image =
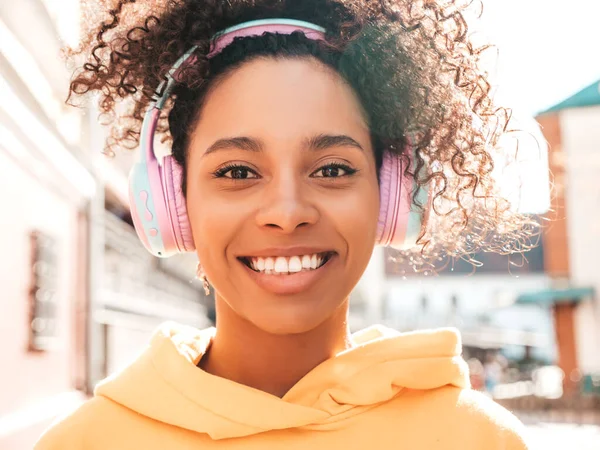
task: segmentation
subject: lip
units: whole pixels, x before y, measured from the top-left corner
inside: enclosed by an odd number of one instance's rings
[[[281,256],[285,257],[296,256],[311,255],[317,253],[336,252],[332,249],[327,247],[301,246],[296,246],[292,247],[274,247],[257,250],[253,252],[249,251],[248,253],[241,255],[237,255],[238,258],[243,257],[276,257]]]
[[[333,253],[327,262],[319,268],[314,270],[299,272],[287,275],[279,275],[267,274],[254,271],[240,260],[237,259],[238,262],[259,287],[276,295],[291,295],[298,294],[308,289],[326,274],[337,261],[338,257],[338,253]],[[276,256],[272,252],[269,256]],[[298,253],[292,253],[292,255],[298,255]],[[289,256],[287,255],[276,255],[279,256]]]

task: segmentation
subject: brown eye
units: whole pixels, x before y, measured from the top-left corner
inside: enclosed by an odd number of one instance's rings
[[[235,168],[237,169],[232,169],[229,171],[231,176],[230,177],[234,179],[245,179],[249,178],[250,173],[247,169],[243,168]]]
[[[321,178],[337,178],[352,175],[358,171],[344,164],[334,163],[336,164],[329,164],[317,170],[313,175],[314,177]]]
[[[324,177],[335,177],[340,176],[340,172],[344,171],[338,167],[330,167],[328,168],[322,169],[322,173]]]
[[[229,165],[220,169],[213,173],[214,178],[226,178],[236,180],[256,179],[258,176],[255,171],[246,166],[240,165]]]

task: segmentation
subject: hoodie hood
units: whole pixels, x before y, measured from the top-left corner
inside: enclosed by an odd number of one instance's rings
[[[205,433],[214,439],[241,437],[273,430],[297,428],[326,429],[333,427],[335,423],[361,413],[393,398],[403,390],[429,390],[451,385],[461,388],[469,386],[467,366],[461,355],[462,349],[458,332],[453,329],[402,333],[380,326],[371,327],[351,336],[356,346],[322,363],[306,375],[282,398],[207,373],[196,366],[216,333],[213,327],[202,331],[168,322],[155,333],[149,345],[134,363],[97,386],[95,395],[107,397],[113,401],[152,419],[200,433]]]

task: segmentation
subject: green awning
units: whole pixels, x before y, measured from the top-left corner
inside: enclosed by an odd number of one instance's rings
[[[540,115],[553,112],[557,112],[566,109],[577,108],[600,105],[600,81],[598,81],[590,85],[561,102],[537,114]]]
[[[584,287],[582,288],[550,289],[546,290],[528,292],[520,294],[517,298],[516,303],[519,304],[527,304],[550,305],[558,303],[576,303],[587,297],[594,297],[595,291],[593,287]]]

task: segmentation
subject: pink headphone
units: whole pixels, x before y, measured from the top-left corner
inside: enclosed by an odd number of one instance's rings
[[[194,46],[176,62],[156,91],[163,92],[160,98],[152,104],[145,116],[141,133],[139,161],[133,166],[129,178],[129,190],[131,213],[137,234],[148,251],[158,257],[168,257],[178,253],[195,251],[195,246],[187,214],[185,199],[181,190],[182,168],[171,155],[165,156],[160,165],[154,151],[154,136],[161,111],[172,90],[179,68],[185,63],[193,60]],[[382,166],[380,170],[380,208],[376,244],[401,249],[414,246],[419,236],[423,223],[423,213],[412,206],[412,195],[414,180],[410,177],[403,177],[403,163],[401,157],[384,151]],[[242,23],[218,33],[213,37],[212,48],[207,57],[211,57],[217,54],[237,37],[248,36],[259,36],[265,33],[289,34],[300,30],[308,38],[317,40],[324,39],[325,29],[310,23],[287,19],[267,19]],[[420,189],[419,202],[425,204],[429,197],[427,189]],[[430,210],[430,205],[425,205],[425,211]]]

